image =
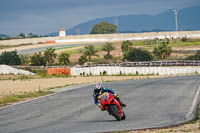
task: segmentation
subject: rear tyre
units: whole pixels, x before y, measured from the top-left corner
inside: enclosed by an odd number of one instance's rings
[[[121,119],[121,120],[125,120],[126,119],[126,115],[124,111],[123,110],[123,115]]]
[[[119,121],[121,120],[119,111],[117,106],[115,105],[111,105],[110,107],[110,111],[115,118]]]

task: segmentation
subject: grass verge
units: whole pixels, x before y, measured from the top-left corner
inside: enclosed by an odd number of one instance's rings
[[[51,91],[39,91],[37,92],[32,92],[21,94],[14,94],[6,96],[0,99],[0,106],[8,105],[8,104],[12,103],[26,100],[32,98],[40,97],[41,96],[48,95],[54,93]]]

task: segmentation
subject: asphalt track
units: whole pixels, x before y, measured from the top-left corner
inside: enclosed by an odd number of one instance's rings
[[[81,46],[82,45],[76,44],[78,45],[72,44],[74,45],[56,45],[52,46],[54,45],[50,46],[47,46],[35,48],[20,50],[18,50],[18,53],[21,54],[31,54],[41,51],[42,52],[46,50],[48,48],[60,49],[69,48]],[[84,45],[88,45],[86,44],[81,44]]]
[[[106,112],[101,112],[93,102],[92,92],[94,85],[83,86],[72,90],[65,91],[45,97],[0,109],[0,133],[69,133],[78,132],[82,133],[95,132],[114,131],[136,129],[159,127],[177,124],[184,122],[193,115],[188,112],[193,112],[193,105],[198,103],[193,101],[199,89],[200,76],[191,76],[187,77],[168,78],[158,79],[134,80],[115,82],[109,82],[102,84],[106,87],[112,88],[120,94],[122,100],[128,105],[125,109],[128,118],[124,121],[117,121]]]
[[[47,48],[53,48],[57,50],[62,49],[70,48],[82,46],[91,45],[103,45],[100,43],[95,43],[91,44],[87,43],[85,44],[68,44],[64,45],[66,44],[58,45],[46,46],[35,48],[31,48],[22,50],[18,50],[18,53],[21,54],[32,54],[40,51],[41,52],[45,51]]]

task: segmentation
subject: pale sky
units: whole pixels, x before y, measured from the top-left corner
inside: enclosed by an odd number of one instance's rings
[[[167,10],[176,8],[179,9],[196,5],[200,4],[200,0],[0,0],[0,33],[10,35],[16,35],[22,32],[27,33],[31,32],[37,34],[41,35],[46,34],[57,31],[61,28],[65,28],[67,29],[72,27],[83,22],[84,22],[98,18],[114,16],[126,15],[135,14],[139,15],[143,14],[148,15],[154,15],[159,14]]]

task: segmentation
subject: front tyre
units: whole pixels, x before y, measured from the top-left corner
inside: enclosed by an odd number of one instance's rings
[[[110,112],[119,122],[121,120],[119,110],[117,106],[115,105],[110,105]]]
[[[121,120],[125,120],[126,119],[126,115],[124,111],[123,110],[123,115],[121,119]]]

